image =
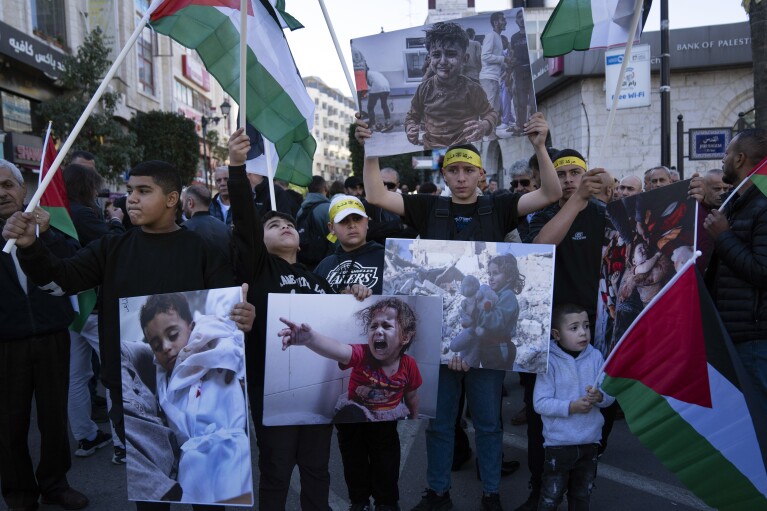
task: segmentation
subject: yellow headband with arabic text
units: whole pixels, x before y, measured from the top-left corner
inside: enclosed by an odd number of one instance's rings
[[[575,156],[564,156],[555,160],[553,163],[554,168],[557,169],[560,167],[568,165],[575,165],[580,167],[585,170],[588,168],[584,160]]]
[[[470,164],[482,169],[481,157],[475,152],[470,149],[464,148],[453,148],[446,152],[443,162],[443,168],[453,163],[462,162]]]

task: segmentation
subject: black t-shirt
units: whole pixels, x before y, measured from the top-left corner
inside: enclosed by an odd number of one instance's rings
[[[411,226],[425,239],[435,239],[435,233],[431,232],[430,225],[434,222],[431,218],[437,206],[438,197],[430,195],[403,195],[405,210],[404,218],[406,223]],[[493,195],[491,199],[496,230],[502,233],[507,233],[517,227],[518,215],[517,207],[519,198],[519,194],[504,194],[502,195]],[[454,220],[454,227],[451,238],[469,226],[477,210],[477,202],[469,204],[457,204],[451,201],[450,208],[450,213]],[[474,239],[480,241],[493,241],[502,242],[504,238],[496,239],[497,235],[482,233],[481,237],[474,236]]]
[[[599,273],[602,246],[606,221],[606,209],[604,205],[592,199],[576,217],[566,235],[556,248],[554,283],[554,305],[570,303],[584,307],[592,320],[595,316],[598,297]],[[559,212],[560,208],[558,203],[537,212],[530,222],[529,239],[534,239],[540,232],[543,226]]]

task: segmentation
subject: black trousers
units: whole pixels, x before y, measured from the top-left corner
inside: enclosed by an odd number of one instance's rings
[[[543,425],[541,416],[535,412],[533,402],[533,396],[536,378],[536,375],[532,373],[520,373],[521,382],[524,387],[524,400],[526,407],[527,428],[528,442],[528,467],[531,474],[530,483],[532,490],[540,490],[545,458],[543,431]]]
[[[53,494],[69,487],[66,476],[71,464],[67,417],[67,406],[69,379],[70,338],[67,329],[55,333],[11,341],[0,342],[0,426],[0,478],[3,498],[9,507],[25,507],[37,502],[40,496]],[[27,445],[33,397],[36,404],[37,422],[41,440],[40,459],[35,471]]]
[[[395,421],[381,422],[337,424],[338,441],[344,468],[344,475],[351,503],[355,504],[368,502],[372,495],[376,505],[385,505],[396,506],[399,499],[398,485],[400,457],[400,441]]]
[[[259,455],[260,480],[259,485],[259,510],[264,511],[284,511],[292,473],[295,466],[299,467],[301,486],[300,502],[302,511],[331,511],[328,503],[330,478],[328,468],[330,447],[332,432],[332,425],[312,425],[308,426],[256,426],[256,432]]]

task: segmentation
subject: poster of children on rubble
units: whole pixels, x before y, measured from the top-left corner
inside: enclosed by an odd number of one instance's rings
[[[386,421],[435,417],[440,356],[441,299],[433,297],[371,296],[361,301],[349,295],[269,294],[267,325],[263,425],[268,426]]]
[[[245,374],[244,336],[229,316],[235,304],[242,301],[241,287],[228,288],[124,298],[120,299],[121,368],[126,446],[128,500],[253,506],[253,491]]]
[[[607,206],[608,220],[603,244],[594,346],[606,357],[640,313],[693,254],[696,242],[697,202],[688,197],[689,180],[610,202]]]
[[[363,118],[373,132],[372,137],[365,142],[366,156],[386,156],[450,146],[456,144],[523,135],[523,125],[537,109],[533,85],[523,8],[515,8],[369,36],[351,40],[353,64],[358,100]]]
[[[443,315],[441,362],[446,365],[456,354],[471,367],[544,373],[547,369],[553,290],[554,260],[554,245],[408,239],[388,239],[386,243],[383,293],[392,295],[437,296],[442,297]]]

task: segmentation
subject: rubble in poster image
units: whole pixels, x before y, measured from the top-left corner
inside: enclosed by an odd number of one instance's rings
[[[384,278],[384,294],[438,296],[443,298],[442,362],[446,363],[454,354],[450,349],[451,340],[463,329],[460,319],[461,306],[464,296],[460,293],[462,279],[471,274],[483,283],[488,283],[488,266],[492,258],[503,253],[515,253],[520,273],[526,277],[524,289],[517,297],[519,304],[519,314],[516,331],[511,340],[516,347],[515,371],[540,373],[546,372],[552,296],[553,252],[517,254],[509,248],[510,244],[475,242],[460,243],[429,240],[396,240],[396,243],[387,243]]]

